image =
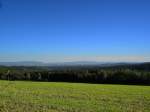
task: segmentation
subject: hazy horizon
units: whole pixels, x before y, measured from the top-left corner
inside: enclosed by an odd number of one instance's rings
[[[108,62],[150,62],[150,12],[150,1],[146,0],[79,0],[15,0],[0,0],[0,62],[32,61],[49,62],[64,62],[85,61]]]
[[[61,57],[61,59],[59,56],[59,61],[57,57],[57,60],[55,60],[51,58],[48,58],[46,61],[46,58],[40,60],[36,59],[38,60],[34,59],[30,60],[31,59],[27,60],[18,60],[20,59],[14,60],[13,59],[7,60],[9,59],[1,61],[0,62],[35,62],[50,63],[56,63],[71,62],[99,62],[110,63],[108,62],[112,63],[127,62],[127,63],[134,62],[132,63],[138,62],[150,62],[149,59],[150,61],[150,58],[148,57],[141,57],[143,56],[135,57],[130,57],[132,56],[128,57],[123,56],[115,57],[117,56],[109,57],[104,56],[106,57],[102,57],[98,56],[100,57],[73,57],[75,58],[71,57],[67,57],[65,58]],[[54,61],[49,61],[49,60],[53,60]]]

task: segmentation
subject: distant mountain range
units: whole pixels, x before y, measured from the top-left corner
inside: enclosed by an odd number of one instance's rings
[[[0,66],[79,66],[92,65],[107,66],[119,65],[132,64],[136,64],[134,63],[120,62],[121,63],[115,62],[117,63],[113,62],[99,62],[85,61],[70,62],[62,62],[58,63],[60,62],[54,63],[47,63],[35,61],[21,61],[17,62],[0,62]]]

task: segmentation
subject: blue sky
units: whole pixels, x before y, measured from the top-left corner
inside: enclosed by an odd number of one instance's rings
[[[150,61],[150,1],[148,0],[0,0],[1,4],[0,13],[0,61],[43,61],[47,62],[68,61]]]

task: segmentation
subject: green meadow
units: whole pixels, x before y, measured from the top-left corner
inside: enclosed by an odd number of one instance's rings
[[[71,83],[51,82],[38,82],[18,81],[0,81],[0,112],[150,112],[150,87],[148,86],[123,85],[98,84]]]

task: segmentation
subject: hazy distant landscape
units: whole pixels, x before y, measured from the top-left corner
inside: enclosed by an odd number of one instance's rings
[[[1,63],[0,70],[0,79],[4,80],[8,80],[12,81],[17,80],[38,81],[45,81],[49,82],[53,81],[62,82],[73,82],[92,83],[101,83],[120,84],[126,84],[145,85],[149,85],[150,83],[150,63],[107,63],[103,64],[97,63],[93,64],[87,63],[71,63],[55,64],[47,65],[43,63],[42,63],[41,67],[40,63],[32,62],[21,62],[15,63],[13,63],[14,65],[12,66],[12,63],[6,63],[8,64]],[[36,65],[37,66],[32,66],[35,64]]]

